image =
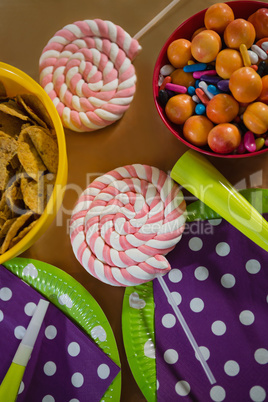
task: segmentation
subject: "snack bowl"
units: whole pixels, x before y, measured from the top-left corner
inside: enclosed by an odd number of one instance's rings
[[[159,102],[159,76],[161,67],[170,63],[167,56],[167,50],[170,44],[175,40],[181,38],[191,40],[193,33],[200,28],[204,26],[204,17],[207,9],[205,9],[193,15],[181,24],[169,37],[166,41],[161,50],[156,61],[153,74],[153,94],[155,105],[159,115],[167,128],[185,145],[201,153],[211,156],[223,158],[244,158],[262,154],[268,151],[268,146],[254,152],[222,154],[223,153],[217,153],[211,150],[208,145],[201,147],[199,147],[187,141],[183,134],[182,125],[178,125],[171,122],[168,118],[164,109]],[[242,18],[247,20],[249,16],[261,8],[267,8],[267,3],[263,2],[246,0],[247,1],[236,1],[226,2],[233,10],[235,19]]]
[[[52,101],[40,85],[32,78],[22,71],[10,65],[4,63],[0,63],[0,81],[5,87],[7,97],[14,97],[18,95],[31,94],[25,96],[34,96],[37,102],[37,105],[42,107],[42,111],[41,115],[50,126],[51,131],[57,143],[58,166],[53,179],[53,187],[51,187],[51,194],[47,199],[45,206],[41,214],[37,216],[35,224],[32,227],[20,240],[0,255],[0,264],[19,255],[29,248],[47,229],[54,219],[63,201],[65,187],[67,182],[67,156],[66,151],[65,136],[62,124],[60,118]],[[32,122],[33,126],[37,122]]]

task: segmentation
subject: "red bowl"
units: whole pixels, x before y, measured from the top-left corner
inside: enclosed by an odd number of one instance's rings
[[[181,24],[169,37],[162,48],[156,62],[153,75],[153,91],[154,101],[158,112],[162,120],[169,130],[183,143],[189,147],[197,151],[207,155],[224,158],[244,158],[262,154],[268,151],[268,146],[256,152],[241,154],[221,154],[214,152],[207,146],[201,148],[189,143],[184,137],[182,131],[182,126],[179,126],[169,121],[162,106],[158,102],[158,94],[159,90],[158,81],[161,67],[170,63],[167,57],[167,49],[170,43],[179,38],[183,38],[191,40],[192,35],[196,30],[204,25],[204,17],[206,10],[206,8],[192,16]],[[267,8],[268,6],[267,2],[251,1],[244,1],[239,1],[226,2],[232,9],[236,18],[242,18],[246,19],[257,10],[261,8]]]

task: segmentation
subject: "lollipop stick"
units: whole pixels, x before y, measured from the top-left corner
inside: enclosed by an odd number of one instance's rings
[[[20,384],[23,377],[24,373],[26,367],[32,351],[44,318],[49,304],[49,302],[41,298],[37,306],[23,338],[19,345],[11,364],[1,384],[0,389],[0,401],[5,401],[12,402],[16,400]]]
[[[167,6],[158,14],[148,23],[138,32],[135,34],[134,39],[138,40],[152,27],[166,14],[178,3],[179,3],[180,0],[174,0]]]
[[[167,298],[173,309],[175,314],[185,333],[190,343],[199,359],[202,366],[211,384],[217,383],[216,382],[215,378],[213,375],[199,348],[195,339],[182,314],[179,309],[175,302],[173,297],[164,280],[163,277],[158,277],[158,280]]]

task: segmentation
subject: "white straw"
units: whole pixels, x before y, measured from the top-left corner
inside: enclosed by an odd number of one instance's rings
[[[175,314],[185,333],[190,343],[199,359],[202,366],[211,384],[215,384],[216,382],[215,378],[212,373],[199,348],[195,339],[182,314],[174,300],[174,299],[163,278],[164,277],[158,277],[158,280],[167,298],[173,309]]]
[[[134,35],[134,39],[138,40],[153,26],[166,14],[178,3],[179,3],[180,0],[174,0],[167,6],[158,14],[148,23],[139,31]]]
[[[35,310],[31,320],[28,326],[24,336],[19,346],[13,359],[13,363],[19,364],[20,365],[26,367],[38,335],[43,321],[49,304],[48,300],[40,299],[38,304]]]

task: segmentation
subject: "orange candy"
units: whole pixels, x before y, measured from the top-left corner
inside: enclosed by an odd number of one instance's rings
[[[245,125],[249,130],[258,135],[265,133],[268,129],[268,106],[265,104],[261,102],[254,102],[249,105],[245,111],[243,117],[243,121]]]
[[[172,83],[187,87],[187,88],[190,86],[195,86],[195,81],[197,81],[193,78],[193,74],[188,72],[188,73],[183,71],[185,70],[181,69],[176,69],[171,75],[171,77]]]
[[[191,40],[193,40],[193,39],[196,35],[204,30],[206,30],[206,27],[204,26],[200,28],[195,31],[192,36]]]
[[[227,47],[235,49],[239,49],[241,44],[245,44],[247,48],[250,48],[254,42],[256,34],[254,26],[250,22],[245,20],[241,18],[238,18],[228,24],[224,32],[224,40]]]
[[[260,101],[266,104],[268,104],[268,75],[266,75],[262,77],[262,90],[260,95],[258,99]]]
[[[191,49],[192,55],[197,61],[205,63],[209,63],[215,59],[220,50],[222,45],[220,36],[216,32],[212,30],[204,30],[199,33],[193,38],[192,43]]]
[[[267,38],[268,34],[268,8],[260,8],[248,18],[248,22],[249,20],[253,25],[255,29],[256,33],[256,39],[260,39],[266,36]]]
[[[190,117],[189,117],[184,124],[183,129],[183,133],[186,140],[193,144],[197,146],[203,146],[207,144],[207,141],[208,135],[210,131],[214,126],[212,122],[205,116],[201,115],[194,115]]]
[[[178,39],[174,41],[168,46],[167,52],[167,56],[169,60],[170,63],[176,68],[182,68],[187,64],[190,59],[192,59],[191,50],[191,43],[189,40],[183,39]]]
[[[241,56],[240,52],[234,49],[225,49],[221,51],[217,55],[216,59],[215,68],[217,73],[221,78],[225,79],[229,79],[232,73],[236,70],[242,67],[243,67],[243,60]]]
[[[192,99],[190,95],[184,94],[180,94],[174,96],[169,99],[166,105],[165,109],[168,119],[172,122],[176,124],[183,124],[189,117],[193,115],[195,108],[195,103]]]
[[[234,14],[232,9],[225,3],[217,3],[210,6],[205,13],[204,22],[207,29],[211,29],[215,31],[220,34],[224,34],[223,33],[228,24],[234,20]]]
[[[241,135],[238,129],[235,125],[228,123],[222,123],[224,124],[219,124],[214,127],[209,133],[208,138],[208,144],[211,149],[215,152],[223,154],[228,154],[234,151],[239,145],[241,141]]]
[[[223,94],[218,94],[213,97],[209,102],[206,108],[206,113],[208,118],[213,122],[217,124],[222,123],[227,123],[232,121],[237,115],[239,111],[239,104],[231,95],[222,93]]]
[[[229,84],[229,88],[232,93],[234,97],[238,102],[247,103],[253,102],[255,100],[260,96],[262,89],[262,80],[255,70],[250,67],[243,67],[233,72],[230,78]]]

